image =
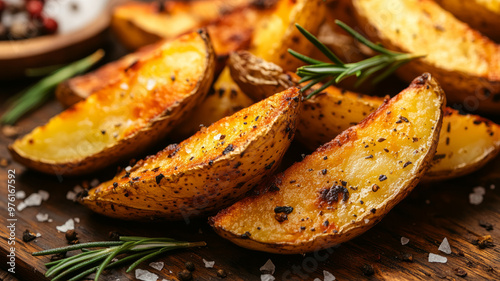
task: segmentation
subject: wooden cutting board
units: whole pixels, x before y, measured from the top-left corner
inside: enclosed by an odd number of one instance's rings
[[[56,226],[61,225],[70,218],[78,217],[81,221],[75,225],[80,242],[107,240],[109,232],[114,231],[127,235],[169,237],[191,241],[207,241],[207,247],[173,252],[156,260],[165,262],[165,268],[159,272],[144,264],[140,268],[148,270],[167,280],[176,280],[177,273],[185,268],[184,263],[191,260],[195,265],[194,280],[219,280],[216,271],[221,268],[227,272],[226,280],[260,280],[259,268],[270,258],[276,266],[275,276],[277,280],[312,280],[317,277],[323,280],[323,270],[329,271],[339,280],[461,280],[500,280],[500,247],[481,249],[472,243],[478,236],[491,235],[496,244],[500,239],[500,157],[475,174],[452,181],[419,185],[411,195],[400,204],[380,223],[363,235],[334,249],[303,255],[275,255],[243,249],[217,236],[208,225],[205,218],[182,222],[126,222],[114,220],[94,214],[82,206],[65,199],[67,191],[84,180],[91,180],[96,177],[103,181],[113,176],[113,170],[105,171],[98,175],[81,178],[59,178],[28,171],[20,165],[11,161],[6,146],[13,140],[1,134],[0,158],[8,158],[9,166],[0,168],[0,215],[2,219],[0,246],[0,267],[7,271],[7,256],[10,247],[7,243],[7,180],[8,170],[15,170],[15,189],[25,191],[27,195],[42,189],[50,192],[50,198],[39,207],[30,207],[15,214],[16,258],[15,278],[22,280],[46,280],[43,275],[46,269],[44,265],[50,257],[31,257],[30,252],[66,245],[64,233],[58,233]],[[25,132],[46,121],[62,109],[56,101],[52,101],[19,122],[19,126]],[[486,187],[484,202],[476,206],[469,203],[469,193],[478,185]],[[134,280],[134,276],[121,269],[107,272],[101,280]],[[22,242],[22,233],[26,228],[42,236],[29,243]],[[453,253],[449,255],[439,252],[438,247],[445,236],[450,243]],[[440,254],[448,259],[446,264],[428,262],[428,253]],[[35,217],[38,212],[49,214],[53,222],[38,222]],[[296,146],[288,155],[288,161],[296,160],[300,152]],[[367,277],[363,272],[364,265],[373,266],[375,273]],[[488,231],[479,225],[480,221],[491,223],[495,229]],[[214,268],[204,268],[203,259],[216,262]],[[458,268],[466,272],[468,277],[462,278],[454,273]],[[403,246],[400,241],[402,236],[409,238],[410,242]],[[404,261],[403,256],[413,256],[413,262]],[[3,92],[2,101],[9,96]],[[9,280],[3,271],[0,276]],[[490,189],[491,184],[496,185],[496,189]]]

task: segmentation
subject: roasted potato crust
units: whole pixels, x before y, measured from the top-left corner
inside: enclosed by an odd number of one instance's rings
[[[438,84],[427,73],[414,80],[410,87],[383,105],[356,126],[350,128],[300,162],[295,164],[266,184],[260,185],[255,191],[255,195],[241,200],[210,219],[210,223],[218,234],[243,247],[257,250],[283,254],[302,253],[330,247],[358,236],[374,225],[411,191],[428,168],[435,153],[442,121],[445,96]]]
[[[469,114],[462,114],[447,107],[443,121],[447,129],[441,131],[437,152],[437,158],[425,176],[425,180],[439,180],[458,177],[468,174],[477,170],[494,158],[500,152],[500,126],[480,116]],[[344,90],[331,86],[311,99],[304,101],[296,137],[303,145],[312,150],[327,142],[351,126],[356,124],[381,105],[385,99],[378,97],[365,95]],[[229,62],[232,77],[245,93],[255,100],[259,100],[288,87],[298,85],[299,78],[294,73],[284,73],[280,67],[256,57],[245,51],[241,51],[231,55]]]
[[[82,203],[94,211],[112,217],[129,220],[133,219],[158,218],[173,220],[187,219],[212,213],[236,201],[265,177],[273,173],[278,166],[294,135],[296,121],[301,103],[300,94],[297,88],[291,88],[229,116],[200,131],[178,145],[171,145],[164,150],[139,162],[129,170],[122,171],[113,179],[89,191],[88,195],[81,199]]]
[[[500,111],[500,46],[471,28],[466,24],[460,21],[433,1],[427,0],[352,0],[359,28],[372,40],[381,42],[385,47],[392,50],[427,55],[423,58],[413,61],[402,67],[395,73],[407,82],[417,75],[424,72],[430,72],[438,81],[447,94],[449,103],[459,105],[469,111],[477,110],[494,113]]]
[[[14,142],[9,148],[14,159],[30,168],[51,174],[75,175],[93,172],[118,161],[130,158],[147,149],[150,145],[163,139],[174,126],[179,123],[188,112],[205,97],[213,80],[214,70],[214,53],[207,33],[202,30],[182,36],[175,40],[163,43],[162,47],[155,51],[152,59],[139,60],[126,69],[123,79],[100,90],[51,119],[47,124],[36,128],[30,133]]]

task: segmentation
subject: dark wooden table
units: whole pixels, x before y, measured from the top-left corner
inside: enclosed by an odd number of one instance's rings
[[[500,240],[500,157],[478,172],[466,177],[450,181],[419,185],[412,194],[387,215],[383,221],[361,236],[336,248],[308,254],[283,256],[251,251],[239,247],[217,236],[208,225],[205,218],[183,222],[126,222],[114,220],[94,214],[82,206],[65,199],[67,191],[83,181],[95,178],[102,180],[112,178],[114,167],[99,174],[78,178],[57,178],[30,171],[11,161],[6,146],[14,140],[0,134],[0,157],[9,160],[8,167],[0,167],[0,215],[2,222],[0,229],[0,268],[7,270],[6,260],[9,249],[7,242],[7,170],[15,170],[16,177],[15,190],[23,190],[28,195],[41,189],[50,191],[50,199],[38,207],[31,207],[16,213],[16,272],[14,276],[0,270],[0,280],[46,280],[43,276],[48,257],[31,257],[30,252],[66,245],[64,233],[58,233],[56,226],[61,225],[70,218],[78,217],[81,221],[75,225],[80,242],[107,240],[109,232],[114,231],[126,235],[149,236],[163,236],[192,241],[207,241],[208,247],[173,252],[157,260],[165,262],[165,267],[160,273],[144,263],[140,268],[146,269],[168,280],[177,280],[177,273],[185,268],[184,263],[189,260],[195,264],[194,280],[220,280],[215,271],[222,268],[228,275],[224,280],[260,280],[259,268],[270,258],[276,266],[276,280],[304,280],[323,279],[323,270],[329,271],[339,280],[500,280],[500,247],[496,246],[481,249],[473,242],[480,236],[491,235],[495,244]],[[63,109],[56,101],[52,100],[41,108],[33,112],[17,124],[24,133],[43,123]],[[2,104],[13,93],[25,85],[26,81],[4,82],[0,90]],[[484,202],[477,206],[469,204],[469,194],[476,185],[486,187]],[[121,269],[108,271],[101,280],[134,280],[134,276]],[[27,229],[41,233],[41,237],[27,243],[22,242],[22,232]],[[439,254],[448,258],[447,264],[428,263],[428,253]],[[438,247],[445,236],[449,240],[452,250],[450,255],[439,252]],[[113,43],[108,61],[125,52]],[[38,212],[49,214],[53,222],[38,222],[35,217]],[[296,160],[301,150],[295,146],[287,156],[288,162]],[[202,259],[216,262],[214,268],[205,268]],[[480,221],[492,224],[494,229],[489,231],[479,225]],[[367,265],[373,267],[375,274],[366,276],[364,269]],[[400,241],[402,236],[409,238],[410,242],[403,246]],[[457,276],[456,271],[466,271],[467,277]],[[491,184],[496,185],[496,189],[490,189]],[[407,261],[410,254],[413,261]]]

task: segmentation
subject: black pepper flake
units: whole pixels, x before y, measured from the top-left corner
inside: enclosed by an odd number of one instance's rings
[[[272,161],[272,162],[265,166],[266,171],[267,170],[271,169],[274,164],[275,164],[275,160]]]
[[[336,230],[333,230],[333,233],[336,233],[334,234],[338,233],[338,230],[334,229]]]
[[[403,168],[405,168],[409,165],[413,163],[410,161],[409,161],[407,162],[403,165]]]
[[[300,229],[302,231],[303,231],[307,228],[305,226],[301,226]]]
[[[360,204],[364,204],[364,201],[360,200]]]
[[[333,187],[322,189],[320,192],[320,199],[325,201],[330,205],[335,202],[339,202],[339,195],[342,195],[342,201],[346,202],[349,198],[349,192],[347,188],[343,186],[335,185],[331,186]]]
[[[211,166],[213,165],[213,160],[209,160],[208,164]]]
[[[221,140],[225,139],[226,135],[222,134],[221,136],[220,134],[219,140]]]
[[[275,215],[275,219],[279,222],[281,223],[287,220],[288,220],[287,214],[283,213],[278,213],[276,214]]]
[[[315,228],[311,228],[311,231],[314,232],[315,230]]]
[[[131,175],[130,174],[129,172],[126,172],[124,176],[123,175],[122,179],[127,178]]]
[[[104,135],[106,134],[106,130],[101,130],[101,134]]]
[[[328,174],[327,173],[327,169],[323,169],[322,171],[321,169],[321,173],[324,175]]]
[[[329,158],[326,156],[324,156],[323,160],[327,160]]]
[[[399,120],[405,121],[403,122],[409,123],[409,121],[406,117],[402,116],[398,117],[401,119]]]
[[[274,208],[274,212],[277,213],[282,213],[289,214],[293,212],[293,207],[289,206],[278,206]]]
[[[232,144],[229,144],[224,150],[222,153],[224,155],[225,155],[231,152],[232,151],[234,151],[234,148]]]
[[[248,239],[251,235],[251,233],[247,231],[245,233],[241,235],[241,238],[246,239]]]
[[[161,181],[165,176],[164,175],[160,173],[161,174],[157,175],[155,179],[156,179],[156,183],[159,185]]]
[[[114,188],[118,187],[118,183],[117,182],[113,182],[113,187],[116,187]]]
[[[326,228],[327,227],[329,226],[329,221],[327,220],[325,220],[323,224]]]
[[[442,159],[446,157],[446,154],[436,154],[433,158],[434,161]]]
[[[259,118],[259,117],[258,115],[255,119],[256,122]]]
[[[140,179],[140,177],[136,177],[132,178],[132,180],[136,181]]]
[[[347,184],[347,182],[345,181],[341,181],[342,186],[344,186],[344,188]]]
[[[161,167],[157,167],[151,170],[153,172],[157,172],[160,168]]]
[[[379,178],[380,181],[385,181],[387,178],[387,176],[385,175],[380,175]]]
[[[386,140],[385,138],[380,138],[379,137],[378,142],[382,142]]]
[[[374,157],[373,155],[368,155],[370,156],[366,156],[365,159],[370,159]]]
[[[374,208],[373,208],[369,211],[374,214],[376,213],[376,209]]]

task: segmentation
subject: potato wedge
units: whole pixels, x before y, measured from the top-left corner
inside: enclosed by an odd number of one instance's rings
[[[201,27],[206,26],[218,20],[223,16],[235,11],[252,5],[253,0],[238,0],[232,1],[214,0],[210,1],[196,0],[194,1],[162,1],[163,5],[159,6],[157,2],[153,2],[147,3],[135,1],[130,1],[115,8],[112,19],[111,28],[121,42],[128,48],[133,50],[156,42],[162,39],[166,39],[173,38]],[[248,24],[243,21],[242,24]]]
[[[129,172],[123,171],[114,178],[89,191],[88,195],[81,199],[82,203],[94,211],[108,216],[123,219],[161,218],[171,220],[187,219],[208,214],[232,203],[243,195],[266,176],[271,174],[278,166],[293,137],[297,115],[301,104],[298,88],[292,88],[242,110],[231,116],[222,119],[177,145],[172,145],[157,154],[137,163]]]
[[[127,69],[125,77],[119,81],[100,90],[51,119],[47,124],[36,128],[30,133],[14,142],[9,148],[14,159],[30,168],[51,174],[75,175],[93,172],[118,161],[129,158],[146,150],[150,145],[159,141],[198,103],[205,97],[213,80],[214,70],[214,53],[207,33],[201,30],[183,36],[175,40],[163,43],[162,47],[155,51],[153,59],[139,60]]]
[[[431,77],[429,73],[415,79],[408,88],[383,105],[359,124],[345,131],[335,139],[321,147],[302,161],[295,164],[266,184],[260,185],[257,189],[254,196],[248,197],[221,211],[209,220],[215,231],[223,237],[243,247],[256,250],[284,254],[303,253],[330,247],[353,238],[363,233],[378,222],[398,203],[406,197],[426,171],[435,153],[442,121],[445,96],[438,84]]]
[[[448,95],[449,104],[456,104],[469,111],[477,110],[494,113],[500,111],[500,46],[471,28],[466,24],[460,21],[433,1],[427,0],[352,0],[359,28],[364,31],[373,41],[379,41],[388,48],[393,50],[425,55],[426,57],[412,62],[400,68],[396,73],[404,80],[409,81],[418,74],[425,72],[431,72]]]
[[[173,139],[177,141],[181,141],[191,136],[195,133],[200,130],[200,126],[208,126],[222,118],[233,114],[242,109],[251,105],[255,102],[244,94],[230,76],[229,69],[225,69],[218,78],[205,100],[194,109],[192,113],[183,120],[172,132]]]
[[[293,1],[287,0],[279,0],[275,10],[271,15],[264,17],[257,22],[253,35],[252,42],[249,50],[254,54],[278,65],[286,70],[295,71],[295,69],[304,63],[287,53],[290,48],[308,56],[314,48],[312,44],[302,35],[295,26],[296,22],[315,35],[324,19],[325,8],[326,4],[323,0],[297,0]]]
[[[494,158],[500,151],[500,126],[480,116],[469,114],[461,114],[451,108],[446,108],[443,123],[446,129],[441,131],[437,150],[437,158],[432,164],[425,176],[425,180],[440,180],[450,178],[454,178],[468,174],[477,170]],[[303,106],[297,130],[296,138],[308,148],[312,150],[327,142],[351,126],[358,123],[382,104],[384,99],[380,97],[364,95],[344,90],[332,86],[325,89],[323,93],[303,102]],[[240,51],[230,56],[229,64],[232,77],[242,90],[255,100],[259,100],[289,87],[296,86],[299,79],[294,73],[285,73],[280,67],[256,57],[245,51]]]
[[[500,31],[498,27],[500,26],[500,1],[482,0],[470,0],[466,1],[452,0],[436,0],[436,2],[459,19],[465,22],[473,28],[495,40],[500,42]]]

